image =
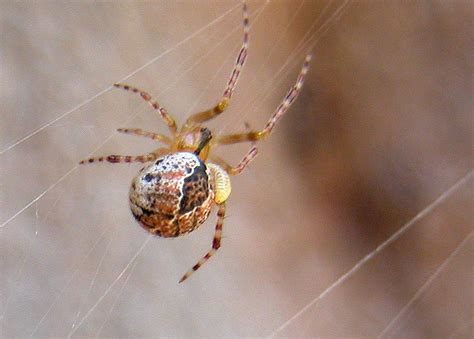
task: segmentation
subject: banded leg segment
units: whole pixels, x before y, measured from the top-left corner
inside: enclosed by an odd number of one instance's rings
[[[116,130],[121,133],[134,135],[138,136],[142,136],[150,139],[170,145],[172,144],[172,140],[168,137],[161,134],[145,131],[141,129],[135,128],[120,128]]]
[[[236,59],[234,68],[231,73],[228,83],[222,98],[230,100],[237,83],[239,76],[244,65],[247,57],[249,42],[249,31],[250,27],[249,22],[247,7],[246,3],[244,1],[243,6],[243,29],[244,33],[242,46]]]
[[[166,109],[160,106],[158,102],[152,99],[151,95],[144,91],[140,89],[127,84],[119,83],[115,83],[114,86],[118,88],[121,88],[128,91],[139,94],[146,102],[148,102],[151,107],[158,112],[167,125],[173,135],[177,132],[177,126],[175,120],[171,116],[166,110]]]
[[[218,218],[217,221],[211,250],[204,255],[190,270],[186,272],[180,280],[179,283],[183,282],[185,280],[191,276],[191,274],[198,270],[204,263],[214,255],[221,245],[222,231],[225,215],[225,202],[221,204],[220,203],[217,213]]]
[[[257,141],[262,139],[271,133],[276,124],[288,110],[299,94],[304,82],[305,75],[307,74],[309,68],[309,64],[311,60],[311,55],[307,55],[299,75],[295,84],[288,92],[281,103],[274,112],[264,127],[261,131],[253,131],[245,133],[240,133],[225,135],[216,138],[216,143],[221,145],[228,144],[232,144],[242,142],[250,142]]]
[[[214,107],[208,110],[191,115],[187,120],[184,126],[185,129],[190,127],[194,124],[198,124],[214,118],[222,113],[228,106],[237,83],[240,74],[246,60],[249,42],[249,21],[247,7],[245,1],[243,4],[243,29],[244,33],[242,46],[236,59],[234,68],[231,73],[221,101]]]
[[[241,173],[253,159],[257,156],[258,152],[258,148],[254,146],[249,150],[237,166],[234,167],[228,164],[226,161],[219,157],[214,155],[210,156],[211,161],[215,163],[221,167],[230,175],[237,175]]]
[[[113,155],[94,157],[82,160],[78,164],[88,164],[98,162],[123,163],[127,163],[136,162],[144,163],[152,161],[169,152],[168,150],[163,148],[147,154],[135,156],[125,155]]]

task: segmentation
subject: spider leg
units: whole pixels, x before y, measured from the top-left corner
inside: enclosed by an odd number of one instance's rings
[[[220,204],[217,213],[218,218],[217,221],[211,250],[204,255],[190,270],[186,272],[180,280],[180,283],[187,279],[193,273],[199,269],[208,259],[214,255],[216,251],[220,248],[221,244],[222,231],[225,215],[225,202]]]
[[[226,87],[220,102],[215,106],[208,110],[191,115],[187,120],[184,126],[184,130],[190,127],[194,124],[198,124],[214,118],[222,113],[228,106],[237,83],[240,74],[246,60],[249,42],[249,21],[247,7],[245,1],[243,4],[243,29],[244,33],[242,46],[236,59],[234,68],[231,73]]]
[[[141,129],[135,128],[120,128],[116,130],[119,131],[117,132],[128,134],[146,137],[156,141],[159,142],[165,143],[165,144],[169,145],[173,144],[170,138],[161,134],[145,131]]]
[[[256,156],[258,153],[258,149],[254,146],[249,150],[237,166],[234,167],[228,164],[226,161],[219,157],[214,155],[210,156],[211,161],[222,167],[229,175],[237,175],[241,173],[247,166]]]
[[[311,59],[311,55],[307,55],[304,63],[295,84],[288,92],[281,103],[274,112],[262,130],[258,131],[252,131],[244,133],[229,134],[217,137],[215,143],[222,145],[232,144],[242,142],[254,142],[262,139],[271,133],[275,125],[286,112],[297,97],[298,96],[303,84],[305,76],[309,68],[309,64]]]
[[[169,152],[169,150],[165,148],[161,148],[150,153],[142,155],[135,156],[125,155],[113,155],[94,157],[82,160],[78,164],[87,164],[97,162],[102,162],[106,161],[112,163],[124,163],[139,162],[144,163],[152,161]]]
[[[177,132],[177,126],[175,120],[171,116],[166,110],[166,109],[160,106],[159,103],[152,99],[151,95],[144,91],[138,88],[131,86],[127,84],[119,83],[115,83],[114,86],[118,88],[121,88],[128,91],[132,91],[134,93],[138,93],[145,101],[149,103],[152,108],[158,112],[167,125],[173,135]]]

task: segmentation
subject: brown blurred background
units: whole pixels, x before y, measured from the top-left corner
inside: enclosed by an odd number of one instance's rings
[[[77,167],[78,161],[92,154],[142,154],[156,147],[154,142],[113,132],[120,127],[139,127],[166,133],[166,128],[156,114],[138,98],[109,86],[123,79],[152,93],[181,123],[192,112],[207,108],[219,99],[241,42],[241,13],[239,1],[166,1],[138,2],[0,2],[1,33],[0,212],[0,337],[101,336],[131,337],[174,336],[332,336],[471,337],[473,330],[473,278],[472,75],[473,10],[471,1],[249,1],[252,24],[248,59],[229,112],[209,124],[217,134],[262,126],[296,78],[306,52],[312,47],[313,59],[302,94],[272,135],[260,145],[260,155],[246,173],[234,178],[222,246],[216,256],[183,285],[176,282],[211,246],[215,217],[187,237],[171,240],[150,237],[135,223],[127,207],[128,184],[140,165],[101,165]],[[320,294],[403,226],[404,232],[327,293]],[[248,148],[240,144],[218,152],[235,164]]]

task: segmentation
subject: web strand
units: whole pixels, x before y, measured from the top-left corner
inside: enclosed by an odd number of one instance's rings
[[[30,337],[33,337],[42,324],[65,291],[67,287],[71,284],[75,277],[79,272],[79,268],[87,259],[98,245],[109,229],[110,228],[106,228],[102,233],[97,240],[90,249],[77,266],[70,278],[60,292],[55,298],[42,317],[30,335]]]
[[[191,106],[186,113],[185,116],[188,116],[195,112],[198,104],[211,85],[217,78],[224,69],[228,60],[234,60],[236,53],[240,47],[237,47],[229,53],[226,56],[223,63],[218,67],[213,76],[207,84],[201,91],[201,93],[195,101],[195,104]],[[255,16],[252,20],[249,28],[251,29],[256,22],[258,22],[258,19],[265,9],[268,3],[266,3],[255,11],[256,12]],[[240,31],[243,28],[239,27],[231,31],[225,38],[229,37],[238,30]]]
[[[282,330],[306,311],[310,308],[315,305],[328,294],[347,280],[367,262],[370,260],[387,246],[401,236],[409,228],[420,219],[424,217],[452,194],[457,189],[468,180],[472,177],[472,171],[459,181],[465,180],[462,183],[458,182],[444,193],[440,197],[418,214],[398,231],[373,251],[363,258],[350,270],[330,286],[321,294],[309,304],[306,306],[293,317],[291,318],[273,333],[269,336],[273,336],[278,332]],[[83,302],[81,308],[74,318],[74,323],[70,333],[69,332],[69,337],[73,335],[78,328],[85,322],[107,295],[111,292],[114,287],[118,287],[117,283],[125,278],[118,294],[97,333],[99,335],[108,321],[110,316],[112,313],[118,300],[122,297],[122,293],[129,279],[133,275],[133,271],[137,263],[137,258],[143,251],[149,239],[147,238],[123,270],[111,284],[97,301],[87,312],[76,326],[76,322],[82,314]],[[338,19],[347,8],[348,0],[346,0],[342,6],[313,34],[310,34],[309,38],[304,37],[300,43],[293,51],[283,66],[279,70],[273,78],[277,78],[285,69],[288,65],[296,59],[304,49],[313,49],[324,34],[330,27],[329,22],[333,22]],[[16,146],[26,140],[70,114],[91,102],[112,88],[112,86],[110,86],[103,90],[81,104],[75,107],[71,110],[56,118],[52,121],[34,131],[3,150],[0,151],[0,155],[8,151]],[[0,225],[0,229],[11,221],[25,210],[38,202],[41,198],[55,187],[69,175],[73,173],[77,166],[68,172],[36,198],[12,217]],[[190,36],[168,50],[161,55],[156,57],[141,67],[120,80],[124,80],[127,79],[174,49],[209,26],[212,22],[201,28]],[[46,313],[41,319],[32,335],[36,332],[55,304],[53,303]],[[399,318],[405,310],[404,309],[409,304],[407,304],[393,320],[389,324],[380,335],[382,336],[384,332],[386,332],[387,328]],[[275,83],[273,85],[265,90],[266,95],[264,95],[266,99],[276,88]],[[98,150],[115,135],[114,131],[108,138],[90,154],[94,153]],[[466,238],[446,260],[450,260],[455,255],[454,252],[458,251],[459,247],[468,239]],[[419,290],[408,303],[413,302],[421,293]],[[441,266],[447,264],[445,260],[434,274],[437,275],[442,270]],[[231,11],[241,6],[238,4],[222,15],[223,17]],[[239,117],[241,119],[252,111],[248,109],[243,111],[247,113]],[[433,276],[431,276],[421,289],[429,285],[429,281],[432,280]],[[95,284],[95,278],[92,280],[90,288]],[[328,8],[332,0],[331,0],[324,9],[323,12]],[[129,121],[135,119],[138,114],[135,114]],[[306,33],[307,34],[312,33],[312,28]],[[471,233],[467,238],[471,238],[473,234]],[[253,106],[253,110],[256,111],[256,106]],[[271,50],[267,57],[269,58],[271,54]],[[322,17],[323,13],[322,12],[318,20]],[[100,269],[101,263],[99,263],[98,270]],[[419,215],[426,211],[427,212],[420,216]],[[302,6],[305,0],[301,1]],[[209,84],[204,89],[204,90],[208,88]],[[90,249],[93,250],[95,245]],[[61,293],[57,298],[62,296]],[[165,90],[165,91],[171,87],[172,85]],[[266,4],[265,5],[260,8],[264,8]],[[220,69],[225,65],[224,63]],[[399,233],[395,238],[393,237]],[[1,322],[4,319],[0,319]],[[106,249],[104,256],[107,251]],[[188,71],[187,69],[184,73]],[[173,84],[177,82],[176,80]],[[443,197],[446,193],[447,195]],[[301,8],[301,5],[298,10]]]
[[[259,73],[263,67],[267,64],[275,50],[279,47],[280,42],[285,36],[285,34],[296,19],[299,12],[302,8],[306,0],[302,0],[300,4],[295,12],[292,16],[284,30],[279,36],[277,40],[270,49],[267,54],[261,67],[257,69],[254,73]],[[231,123],[229,121],[217,131],[217,135],[221,134]],[[324,9],[317,20],[318,21],[331,2],[334,0],[330,0],[328,4]],[[248,107],[252,107],[252,105],[247,105],[247,107],[241,110],[244,112],[248,112],[249,111]],[[245,113],[238,118],[245,119],[248,113]],[[252,103],[256,102],[257,99],[253,99]],[[280,68],[280,72],[281,70],[284,68]]]
[[[95,308],[101,301],[106,296],[128,268],[141,252],[148,241],[148,238],[141,248],[137,252],[130,262],[116,279],[109,287],[102,296],[102,298],[90,309],[76,326],[76,318],[73,323],[73,328],[70,334],[71,335],[79,328],[85,319],[93,312]],[[79,167],[76,165],[68,172],[46,190],[5,222],[0,225],[0,228],[3,227],[29,207],[40,199],[77,169]],[[198,59],[187,69],[183,73],[185,74],[194,68],[203,59],[215,49],[223,42],[230,37],[232,33],[239,28],[235,28],[231,33],[227,35],[207,53]],[[43,323],[61,295],[62,295],[62,291],[56,298],[54,302],[52,303],[35,328],[32,333],[32,337]],[[90,155],[94,154],[96,152],[115,135],[115,131],[101,143]],[[266,6],[265,4],[256,10],[257,13],[256,18],[261,14]],[[139,112],[126,121],[131,121],[137,117],[140,113]],[[176,81],[169,85],[165,91],[172,87],[175,83],[179,81],[179,77]],[[75,318],[80,315],[80,311],[79,311]],[[94,245],[89,252],[93,250],[95,246]],[[68,282],[64,288],[69,284]],[[94,279],[92,283],[94,283]]]
[[[208,23],[185,38],[172,47],[161,53],[147,62],[143,65],[127,75],[115,82],[121,82],[126,80],[168,54],[210,27],[220,21],[231,12],[237,8],[240,8],[240,4],[234,6],[215,19]],[[99,97],[113,88],[114,86],[110,85],[90,98],[54,119],[18,140],[0,151],[0,155],[10,150],[53,124],[76,111]]]
[[[50,191],[69,176],[72,173],[77,169],[78,165],[76,165],[71,169],[67,172],[54,183],[25,206],[18,211],[13,215],[1,224],[0,225],[0,229],[4,227],[24,211],[34,204]]]
[[[144,249],[150,240],[154,236],[150,233],[144,241],[141,246],[118,276],[114,280],[110,285],[89,310],[81,319],[78,323],[70,332],[67,336],[69,338],[79,329],[84,322],[92,313],[95,309],[110,292],[117,283],[127,271],[135,262],[138,257]]]
[[[76,315],[73,320],[71,327],[72,328],[76,327],[76,322],[82,312],[82,310],[85,304],[91,293],[94,286],[99,273],[103,265],[103,263],[109,250],[110,246],[112,243],[114,234],[112,234],[106,246],[99,262],[96,269],[93,277],[89,285],[89,286],[88,290],[81,303],[80,304],[79,309]]]
[[[139,261],[135,261],[129,271],[129,273],[125,279],[124,282],[121,287],[119,292],[106,315],[105,320],[103,321],[96,334],[96,337],[99,338],[100,334],[110,318],[111,315],[115,307],[123,293],[127,285],[130,278],[133,274],[135,268],[138,262]]]
[[[335,12],[318,28],[314,34],[311,33],[320,21],[326,11],[330,7],[332,0],[324,7],[324,8],[316,20],[310,27],[284,63],[272,77],[270,81],[267,81],[268,84],[263,91],[252,100],[250,104],[243,109],[244,114],[239,116],[239,119],[244,119],[248,114],[257,112],[268,97],[278,89],[279,85],[284,79],[277,80],[285,69],[287,69],[290,63],[295,63],[295,61],[303,52],[306,49],[308,53],[313,50],[319,41],[329,29],[332,23],[336,21],[345,11],[348,7],[349,0],[347,0],[335,10]],[[220,129],[219,133],[227,128],[227,126],[231,123],[229,122]],[[297,64],[301,63],[298,59]]]
[[[76,165],[61,177],[44,191],[31,201],[18,211],[5,221],[0,224],[0,229],[4,227],[13,220],[19,215],[39,200],[50,191],[75,171],[79,167]],[[174,86],[183,77],[195,67],[207,56],[213,52],[222,43],[232,34],[228,34],[208,52],[197,59],[195,61],[191,66],[184,71],[180,77],[178,77],[170,84],[167,87],[163,92],[165,92]],[[93,151],[86,156],[87,159],[92,156],[96,152],[104,146],[112,137],[116,135],[116,131],[114,131]],[[133,115],[122,124],[127,125],[141,114],[140,112]],[[137,72],[135,71],[130,75],[124,78],[120,81],[124,80]],[[263,11],[266,5],[265,4],[258,9]],[[158,56],[152,60],[158,60]],[[140,69],[144,69],[143,65]],[[150,61],[146,64],[149,65]],[[179,43],[175,46],[177,46],[181,43]],[[94,96],[98,98],[98,95]],[[109,86],[112,88],[114,86]],[[44,126],[45,129],[47,126]]]
[[[132,270],[135,264],[137,258],[146,246],[146,245],[153,235],[147,236],[147,238],[129,262],[113,282],[109,286],[102,295],[97,301],[71,331],[68,335],[68,338],[72,336],[83,323],[92,313],[95,309],[110,292],[116,284],[121,278],[128,269],[133,264],[132,268],[124,283],[124,287],[132,274]],[[256,20],[260,15],[266,7],[267,3],[256,10],[257,15],[255,16],[254,23]],[[115,306],[121,295],[120,292],[118,296],[114,303]],[[101,331],[107,320],[107,318],[99,330],[99,334]],[[223,39],[224,42],[230,35],[230,34]],[[112,312],[114,306],[112,306],[110,313]],[[201,60],[202,59],[206,56],[202,56]],[[205,86],[203,90],[206,88]]]
[[[444,261],[421,287],[393,319],[389,323],[383,331],[379,334],[378,338],[384,337],[387,333],[416,300],[420,297],[431,284],[439,275],[460,251],[471,239],[474,234],[474,231],[468,235]]]
[[[268,336],[273,338],[276,334],[284,329],[308,310],[315,305],[327,295],[353,275],[370,260],[405,233],[409,229],[418,221],[423,218],[449,197],[472,178],[474,171],[471,170],[435,200],[421,211],[413,218],[371,252],[364,257],[358,262],[348,271],[340,277],[320,294],[289,319]]]

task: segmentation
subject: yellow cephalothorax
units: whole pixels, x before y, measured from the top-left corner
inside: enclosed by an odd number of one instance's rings
[[[138,162],[147,163],[132,180],[129,197],[132,214],[147,231],[162,237],[176,237],[193,231],[207,219],[213,206],[217,206],[217,219],[212,247],[179,281],[182,282],[207,261],[220,248],[227,200],[231,192],[231,184],[230,177],[240,174],[257,154],[256,143],[269,135],[277,123],[287,111],[298,95],[309,67],[311,55],[307,55],[297,80],[262,129],[223,135],[213,135],[209,129],[205,128],[202,124],[221,115],[229,106],[233,93],[247,56],[249,36],[249,22],[246,3],[243,3],[243,25],[244,31],[242,45],[222,96],[218,103],[209,109],[191,115],[179,128],[173,117],[148,93],[136,87],[121,83],[114,84],[114,86],[137,94],[151,106],[161,117],[169,128],[170,136],[147,131],[137,128],[119,128],[118,132],[146,137],[164,145],[146,154],[133,156],[129,155],[112,155],[90,158],[79,162],[83,164],[96,162],[125,163]],[[237,166],[232,166],[213,152],[216,147],[249,141],[253,145]]]

